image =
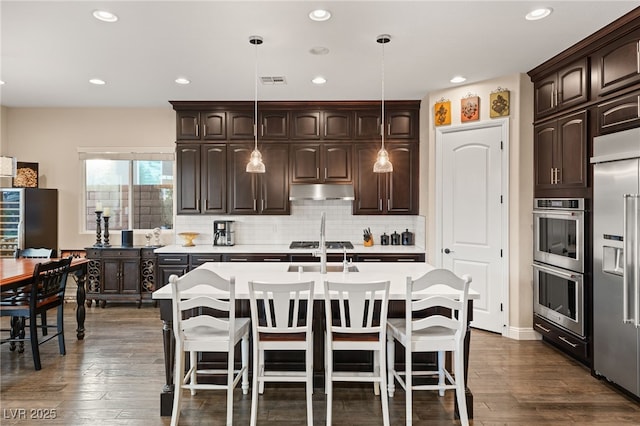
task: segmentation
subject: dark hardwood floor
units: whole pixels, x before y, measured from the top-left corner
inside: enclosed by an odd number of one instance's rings
[[[159,394],[164,381],[161,323],[158,310],[147,304],[139,310],[132,305],[108,304],[106,309],[91,307],[87,313],[87,333],[84,341],[75,340],[75,304],[68,303],[65,315],[67,356],[59,356],[56,341],[41,345],[42,371],[34,371],[30,348],[25,346],[25,353],[10,352],[7,344],[0,346],[1,366],[0,425],[168,425],[169,417],[159,417]],[[469,383],[475,398],[473,425],[640,425],[640,404],[624,396],[590,375],[589,370],[540,341],[515,341],[474,329],[472,335]],[[303,385],[268,385],[259,403],[259,425],[305,425],[305,405]],[[379,400],[374,399],[371,387],[357,386],[335,388],[334,413],[335,425],[381,425]],[[180,425],[223,425],[225,418],[224,391],[200,391],[194,398],[185,393]],[[441,399],[436,392],[414,392],[414,425],[459,425],[453,418],[453,393],[449,392]],[[235,390],[234,425],[249,425],[250,396]],[[390,404],[392,425],[404,425],[404,392],[398,389]],[[321,388],[314,393],[314,425],[325,424],[325,396]],[[32,419],[31,414],[41,415],[55,409],[55,419]]]

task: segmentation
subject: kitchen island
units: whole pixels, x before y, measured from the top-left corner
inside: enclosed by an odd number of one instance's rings
[[[314,299],[314,383],[319,389],[323,384],[324,349],[323,334],[324,326],[323,287],[322,282],[326,280],[352,283],[372,281],[390,280],[390,294],[389,317],[404,317],[404,305],[407,277],[417,278],[434,268],[430,265],[422,262],[400,263],[353,263],[350,267],[357,267],[357,272],[342,272],[343,264],[330,261],[327,265],[328,270],[335,269],[340,272],[328,272],[324,275],[317,272],[304,272],[318,267],[318,263],[220,262],[208,262],[199,266],[213,271],[225,278],[235,277],[237,306],[236,315],[242,317],[250,317],[249,302],[248,281],[255,280],[285,283],[304,280],[313,280],[315,284]],[[153,293],[153,299],[159,302],[161,318],[163,322],[164,349],[166,382],[161,394],[161,416],[171,416],[173,393],[174,338],[172,329],[171,288],[166,285]],[[364,368],[372,362],[371,356],[365,357],[360,354],[348,354],[343,358],[334,360],[350,369]],[[284,353],[282,357],[273,357],[272,362],[291,363],[294,368],[301,361],[296,358],[288,358]],[[473,400],[471,392],[467,389],[466,393],[469,417],[473,416]],[[468,315],[471,322],[473,300],[480,298],[477,292],[470,290],[470,298]],[[468,366],[468,354],[470,334],[468,329],[465,344],[465,362]],[[447,294],[443,289],[434,289],[434,294]],[[435,358],[423,361],[425,365],[431,365]],[[192,295],[203,294],[196,286]],[[397,358],[399,364],[404,359],[400,354]],[[219,361],[211,360],[213,364]]]

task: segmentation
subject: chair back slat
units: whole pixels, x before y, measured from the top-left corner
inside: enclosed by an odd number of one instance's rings
[[[181,276],[171,275],[169,281],[172,288],[172,302],[174,335],[183,336],[184,332],[199,327],[215,332],[223,331],[229,333],[228,339],[230,347],[234,344],[231,334],[235,328],[235,278],[225,279],[214,272],[206,269],[195,269]],[[211,295],[190,296],[189,292],[200,286],[207,287],[211,290]]]
[[[467,306],[471,277],[467,275],[459,277],[451,271],[446,269],[435,269],[414,280],[407,276],[406,323],[407,336],[411,336],[412,332],[437,327],[442,327],[456,331],[456,339],[463,339],[466,331],[467,323]],[[446,316],[442,312],[449,312]],[[437,312],[434,316],[433,311]]]
[[[336,333],[376,333],[385,328],[388,306],[388,301],[390,282],[384,281],[361,283],[338,283],[325,281],[325,304],[327,308],[327,328]],[[374,317],[377,303],[381,305],[379,319]],[[337,306],[337,315],[333,315],[333,306]],[[332,303],[332,299],[337,299],[337,303]],[[378,320],[377,324],[374,320]]]
[[[23,249],[16,249],[15,254],[15,258],[47,258],[45,259],[51,258],[53,253],[53,249],[47,248],[27,248]]]
[[[68,257],[60,260],[36,264],[33,275],[31,290],[30,304],[34,307],[43,301],[55,297],[63,298],[69,269],[72,257]]]
[[[314,281],[286,283],[263,282],[257,281],[249,281],[249,287],[252,321],[252,325],[257,332],[264,333],[292,333],[311,332],[311,320],[313,300]]]

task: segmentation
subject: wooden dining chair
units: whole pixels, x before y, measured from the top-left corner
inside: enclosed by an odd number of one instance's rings
[[[442,397],[446,389],[455,389],[461,425],[468,425],[468,415],[466,406],[464,360],[464,340],[467,329],[467,307],[471,278],[467,275],[460,278],[447,269],[435,269],[414,280],[407,276],[406,287],[405,318],[393,318],[388,320],[388,392],[391,398],[395,394],[395,378],[405,391],[406,425],[412,425],[412,390],[438,390]],[[412,371],[412,354],[417,352],[438,352],[438,369],[429,371]],[[395,367],[395,341],[405,346],[405,371],[398,371]],[[452,351],[455,376],[445,368],[445,351]],[[413,380],[417,376],[434,376],[438,378],[438,383],[415,384]]]
[[[40,371],[41,365],[39,346],[53,338],[58,337],[59,350],[61,355],[66,355],[64,336],[64,295],[69,267],[73,258],[69,257],[59,260],[36,264],[30,284],[14,296],[3,297],[0,301],[0,316],[11,316],[10,338],[2,340],[2,344],[8,342],[13,344],[30,340],[35,369]],[[43,319],[45,311],[57,309],[56,324],[42,324],[37,321],[39,314]],[[56,329],[55,333],[51,335],[43,331],[42,339],[38,335],[38,329]],[[25,337],[25,330],[28,326],[29,335]]]
[[[265,382],[304,382],[306,386],[307,426],[313,426],[312,396],[313,392],[313,345],[312,316],[314,281],[287,283],[272,283],[249,281],[249,287],[253,343],[253,373],[251,415],[251,426],[255,426],[257,422],[258,393],[263,394]],[[305,371],[279,371],[265,368],[265,351],[300,351],[304,353]]]
[[[235,281],[233,277],[228,280],[221,277],[212,271],[204,269],[195,269],[182,276],[172,275],[168,278],[172,289],[173,328],[175,340],[174,402],[171,420],[171,426],[178,425],[183,388],[189,389],[194,396],[198,389],[207,390],[225,389],[227,393],[227,406],[226,425],[231,426],[233,422],[233,390],[242,378],[242,392],[247,395],[249,387],[248,372],[250,318],[236,318],[235,297]],[[227,353],[227,369],[198,369],[197,354],[206,352]],[[227,376],[224,384],[198,383],[198,375]],[[241,342],[241,369],[235,370],[235,347]],[[188,292],[196,287],[204,289],[200,296],[190,296]],[[189,354],[189,369],[185,372],[185,352]]]
[[[15,258],[51,258],[53,253],[53,249],[47,248],[29,248],[21,249],[17,248],[15,252]]]
[[[389,426],[389,411],[387,393],[384,391],[387,387],[385,355],[386,345],[386,328],[390,282],[385,281],[354,283],[343,283],[324,281],[324,291],[326,318],[325,369],[326,374],[325,389],[327,396],[327,426],[332,425],[333,382],[372,382],[374,386],[374,394],[380,395],[384,425]],[[334,371],[333,360],[334,351],[368,351],[373,353],[373,370],[369,372]]]

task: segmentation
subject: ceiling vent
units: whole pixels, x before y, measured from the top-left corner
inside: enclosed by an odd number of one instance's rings
[[[263,85],[286,85],[286,81],[285,77],[281,76],[261,76],[260,79]]]

